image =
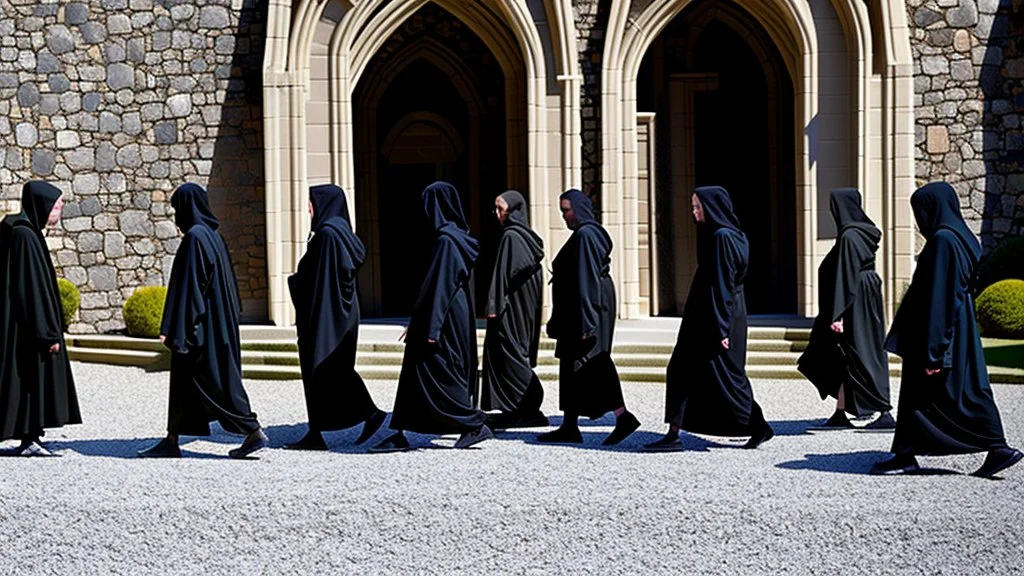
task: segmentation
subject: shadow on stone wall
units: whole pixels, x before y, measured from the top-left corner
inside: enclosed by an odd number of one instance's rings
[[[986,176],[986,189],[981,237],[985,252],[990,252],[1004,237],[1024,235],[1024,136],[1021,129],[1022,116],[1024,112],[1024,3],[1020,0],[1002,0],[992,22],[991,31],[983,62],[980,80],[984,101],[983,133]]]
[[[210,150],[200,150],[200,156],[208,163],[209,175],[208,188],[212,208],[222,222],[221,232],[229,246],[239,286],[243,322],[265,322],[268,317],[264,175],[264,152],[262,122],[262,67],[267,9],[267,0],[244,0],[234,35],[219,36],[215,49],[219,53],[230,53],[233,57],[230,65],[223,65],[214,70],[215,79],[227,79],[227,89],[220,106],[204,107],[203,114],[207,124],[211,124],[208,114],[216,116],[217,134]]]

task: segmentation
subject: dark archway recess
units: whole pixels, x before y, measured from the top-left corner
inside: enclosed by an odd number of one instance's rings
[[[369,247],[370,259],[360,276],[361,303],[366,317],[396,318],[409,316],[430,255],[431,233],[426,228],[420,196],[424,187],[436,180],[447,180],[458,188],[472,233],[482,242],[473,282],[479,312],[483,306],[500,230],[493,218],[493,199],[507,188],[510,145],[507,141],[506,80],[502,67],[483,41],[463,22],[437,5],[429,3],[415,13],[383,45],[364,72],[354,94],[357,188],[357,230]]]
[[[701,0],[685,8],[656,39],[642,61],[638,83],[638,109],[656,112],[657,132],[655,192],[659,208],[657,216],[658,276],[652,280],[652,289],[658,289],[659,315],[680,315],[696,258],[678,255],[678,251],[695,251],[694,230],[688,207],[694,186],[721,185],[730,192],[742,227],[751,242],[746,298],[750,314],[795,314],[797,306],[797,216],[796,203],[795,108],[793,83],[778,48],[756,19],[737,5]]]

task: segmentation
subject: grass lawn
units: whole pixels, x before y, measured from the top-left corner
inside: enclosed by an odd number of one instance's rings
[[[1024,370],[1024,340],[1016,340],[989,338],[982,338],[982,341],[986,362],[989,367],[996,367],[1009,368],[1019,370]]]

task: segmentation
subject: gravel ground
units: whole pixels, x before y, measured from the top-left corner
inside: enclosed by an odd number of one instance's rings
[[[0,574],[284,574],[288,573],[545,574],[663,573],[684,574],[1019,574],[1024,551],[1024,465],[1008,471],[1001,482],[963,476],[981,463],[982,455],[922,459],[922,463],[954,473],[898,478],[871,477],[865,471],[889,449],[890,434],[806,431],[831,412],[807,382],[755,382],[756,394],[779,435],[757,452],[736,449],[737,442],[687,437],[685,453],[645,454],[634,451],[661,433],[662,387],[655,385],[627,385],[626,400],[645,425],[616,450],[598,446],[614,420],[584,421],[584,447],[540,446],[530,434],[510,434],[467,451],[450,450],[454,439],[410,435],[420,451],[372,456],[349,446],[359,430],[330,434],[331,453],[297,453],[276,449],[265,450],[258,461],[231,461],[225,455],[241,439],[222,433],[203,439],[186,439],[184,460],[144,461],[132,456],[161,436],[166,412],[167,374],[76,363],[75,368],[85,424],[52,431],[45,438],[64,458],[46,459],[0,458]],[[247,382],[248,391],[275,447],[304,434],[305,411],[300,382]],[[1024,387],[1002,386],[995,390],[1011,444],[1024,446]],[[393,384],[371,383],[371,392],[383,408],[393,405]],[[556,388],[549,384],[545,410],[557,414]]]

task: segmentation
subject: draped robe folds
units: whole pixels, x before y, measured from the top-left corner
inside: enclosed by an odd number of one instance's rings
[[[548,335],[556,340],[555,356],[559,359],[559,386],[560,408],[564,413],[595,418],[624,405],[620,379],[611,357],[616,314],[616,299],[614,283],[610,275],[610,257],[612,242],[606,231],[595,221],[578,226],[552,263],[552,315],[548,324]]]
[[[512,412],[519,407],[529,387],[541,385],[533,369],[537,363],[542,307],[543,269],[539,262],[543,256],[530,247],[530,238],[517,226],[507,226],[501,238],[486,311],[488,318],[484,347],[482,409]]]
[[[822,399],[829,397],[837,398],[840,386],[844,385],[845,411],[861,416],[890,411],[888,358],[883,348],[885,337],[885,320],[880,278],[875,271],[875,253],[878,239],[860,227],[850,226],[843,229],[834,246],[819,266],[819,313],[814,322],[808,344],[798,363],[799,369],[817,388]],[[832,322],[843,321],[843,333],[835,333],[831,328]]]
[[[41,231],[46,224],[50,212],[61,192],[50,184],[33,182],[25,186],[21,214],[6,216],[0,224],[0,440],[31,437],[41,434],[44,429],[82,423],[73,377],[64,339],[64,322],[54,268]],[[60,344],[60,350],[53,354],[49,350],[53,344]]]
[[[743,436],[751,434],[764,424],[761,408],[754,399],[750,382],[745,372],[746,346],[748,325],[743,282],[747,272],[749,245],[744,233],[730,228],[717,228],[707,240],[699,244],[698,267],[689,291],[679,335],[667,368],[666,389],[666,422],[691,432],[723,436]],[[731,341],[728,350],[723,348],[721,342],[727,338]]]
[[[342,217],[338,215],[319,222],[294,275],[289,278],[289,287],[295,309],[301,369],[310,430],[327,431],[348,428],[368,419],[377,409],[362,379],[355,369],[360,313],[356,288],[356,275],[365,255],[362,244]]]
[[[476,430],[484,424],[485,414],[474,406],[471,395],[478,377],[477,335],[468,276],[477,257],[477,242],[468,233],[456,190],[447,183],[434,183],[426,189],[423,196],[428,219],[436,233],[429,268],[421,286],[407,332],[405,352],[390,427],[395,430],[433,434],[464,433]]]
[[[909,288],[903,299],[886,342],[886,348],[902,357],[903,362],[898,421],[891,452],[902,455],[942,455],[985,451],[1006,446],[1000,416],[993,397],[974,313],[974,302],[970,290],[976,258],[957,234],[950,229],[939,229],[927,242],[921,253]],[[925,368],[942,368],[936,375],[926,375]]]
[[[173,262],[160,333],[166,337],[165,344],[172,352],[168,428],[170,434],[205,436],[210,434],[209,423],[216,419],[227,432],[248,435],[260,428],[256,415],[251,411],[248,397],[242,385],[239,328],[240,303],[235,276],[225,242],[215,229],[217,222],[208,211],[205,192],[192,184],[178,189],[172,198],[178,224],[185,234]]]

